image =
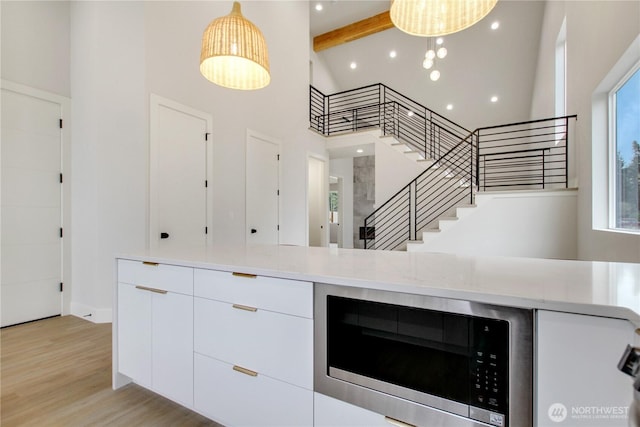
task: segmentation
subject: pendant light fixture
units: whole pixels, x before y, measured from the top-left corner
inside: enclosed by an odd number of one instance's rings
[[[210,81],[221,86],[233,89],[248,90],[259,89],[268,85],[270,81],[269,61],[267,47],[263,34],[256,26],[242,15],[239,2],[234,2],[232,10],[229,15],[215,19],[208,25],[203,34],[200,61],[200,70],[203,76]]]
[[[397,28],[411,35],[426,37],[435,37],[450,34],[466,29],[484,18],[494,7],[498,0],[391,0],[390,16],[391,20]]]

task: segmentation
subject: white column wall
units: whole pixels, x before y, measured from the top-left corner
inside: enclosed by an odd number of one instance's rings
[[[531,117],[551,117],[554,113],[554,76],[555,42],[565,15],[567,20],[567,113],[579,115],[576,125],[576,156],[579,192],[578,196],[577,225],[578,258],[585,260],[640,262],[640,235],[605,231],[594,229],[592,212],[596,205],[608,201],[593,199],[592,188],[607,184],[602,182],[594,182],[593,167],[604,167],[602,153],[606,153],[607,140],[603,139],[592,140],[592,95],[600,83],[640,32],[640,1],[613,1],[547,1],[542,31],[535,86],[531,112]]]
[[[147,99],[145,76],[144,7],[140,2],[73,2],[71,6],[71,87],[73,123],[72,158],[73,177],[72,188],[72,261],[73,297],[71,307],[72,313],[81,316],[91,315],[89,320],[110,321],[113,289],[116,280],[114,256],[118,253],[145,247],[146,239],[146,210],[148,139]]]

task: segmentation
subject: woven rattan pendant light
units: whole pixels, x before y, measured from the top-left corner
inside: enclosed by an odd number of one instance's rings
[[[430,37],[442,36],[464,30],[484,18],[494,7],[498,0],[391,0],[390,16],[391,20],[397,28],[409,34],[417,36]]]
[[[203,76],[212,82],[221,86],[234,89],[247,90],[259,89],[268,85],[270,81],[269,63],[267,46],[262,33],[254,24],[242,16],[240,4],[234,1],[232,10],[229,15],[215,19],[208,25],[203,34],[200,61],[200,70]]]

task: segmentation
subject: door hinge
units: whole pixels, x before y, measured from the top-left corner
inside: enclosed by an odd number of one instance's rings
[[[205,227],[205,234],[208,234],[208,227]]]
[[[280,158],[280,154],[277,154],[277,159],[279,162]]]
[[[208,186],[208,180],[205,180],[205,188],[209,187]]]
[[[209,138],[210,133],[205,133],[205,141],[208,141],[208,136]]]
[[[59,175],[59,183],[63,183],[63,175],[61,172]]]
[[[63,118],[59,119],[59,128],[62,129],[63,127],[63,119],[61,119]]]
[[[277,225],[277,229],[279,232],[279,225]]]
[[[277,191],[277,194],[279,197],[280,193],[279,188]]]
[[[62,238],[63,238],[63,229],[64,228],[60,227],[59,232],[59,237]]]
[[[63,282],[60,282],[59,287],[59,291],[62,292],[63,292]]]

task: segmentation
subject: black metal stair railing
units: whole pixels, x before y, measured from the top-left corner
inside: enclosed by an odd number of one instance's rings
[[[412,151],[418,152],[422,158],[437,160],[443,154],[452,148],[468,135],[470,131],[405,96],[382,84],[375,84],[356,89],[325,95],[310,85],[310,127],[326,136],[378,128],[386,135],[394,136],[397,140],[403,143]]]
[[[364,241],[365,249],[393,250],[402,248],[409,240],[417,240],[418,234],[443,215],[460,205],[474,203],[475,160],[475,134],[471,133],[442,156],[439,161],[434,163],[367,217],[364,224],[366,232]]]
[[[577,115],[559,117],[480,128],[476,130],[388,200],[365,219],[365,249],[399,249],[408,241],[418,240],[420,233],[430,228],[435,222],[455,209],[466,204],[473,205],[476,191],[567,188],[569,184],[568,176],[570,152],[570,136],[574,133],[571,127]]]
[[[381,129],[383,135],[391,135],[434,163],[364,219],[364,245],[366,249],[400,249],[409,241],[418,239],[420,233],[430,228],[445,215],[454,213],[455,207],[474,204],[476,190],[496,190],[566,188],[569,184],[570,135],[574,133],[570,126],[577,117],[573,115],[480,128],[471,132],[380,83],[327,96],[310,86],[310,127],[327,136],[375,128]]]

